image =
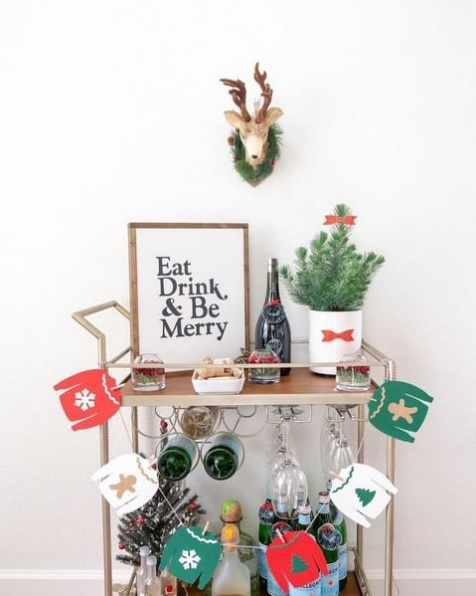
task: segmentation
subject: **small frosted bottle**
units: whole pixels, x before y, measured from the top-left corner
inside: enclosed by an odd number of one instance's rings
[[[259,596],[260,592],[259,575],[259,546],[257,541],[249,534],[241,528],[241,522],[243,518],[243,511],[240,501],[233,499],[227,499],[223,504],[221,510],[220,518],[224,524],[232,524],[237,527],[239,534],[239,542],[237,543],[239,560],[248,567],[250,574],[250,586],[251,596]]]
[[[140,559],[140,567],[137,572],[136,585],[136,592],[138,596],[145,596],[145,589],[146,581],[148,576],[147,565],[147,558],[151,553],[151,549],[145,545],[140,547],[139,551]]]
[[[237,526],[233,524],[225,524],[221,533],[221,538],[223,546],[223,555],[218,565],[215,570],[212,581],[212,596],[250,596],[251,592],[250,581],[250,573],[248,567],[240,561],[238,554],[237,547],[240,538]]]

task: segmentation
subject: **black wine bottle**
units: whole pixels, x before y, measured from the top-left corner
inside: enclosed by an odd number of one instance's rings
[[[278,259],[272,258],[268,260],[267,273],[267,287],[265,300],[263,308],[258,318],[255,329],[255,348],[263,348],[269,345],[274,352],[277,353],[282,363],[291,363],[291,332],[289,322],[280,298],[279,287],[279,274]],[[289,375],[291,368],[280,368],[281,376]]]

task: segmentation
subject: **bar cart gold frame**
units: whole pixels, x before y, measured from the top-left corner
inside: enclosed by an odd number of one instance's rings
[[[265,395],[259,386],[246,384],[242,394],[234,395],[222,395],[220,406],[238,406],[248,404],[268,406],[318,405],[323,406],[349,404],[358,406],[358,445],[363,444],[365,417],[365,407],[371,396],[371,392],[353,392],[344,396],[335,390],[335,380],[326,377],[317,379],[308,369],[312,366],[336,366],[335,362],[314,363],[292,363],[293,375],[283,378],[281,382],[273,387],[272,400],[268,391]],[[190,381],[190,374],[173,377],[164,391],[141,394],[133,391],[127,379],[122,390],[121,407],[130,407],[133,431],[132,446],[134,451],[139,452],[138,406],[167,406],[216,405],[216,395],[212,399],[194,393]],[[74,313],[72,318],[96,338],[98,350],[98,365],[105,370],[116,368],[131,369],[131,364],[120,363],[131,351],[130,345],[108,360],[106,353],[106,335],[87,318],[107,309],[113,309],[131,321],[131,313],[116,301],[109,301]],[[103,562],[104,568],[104,596],[113,596],[111,532],[111,516],[109,503],[102,497]],[[394,499],[391,499],[385,511],[385,559],[384,596],[392,596],[393,588]],[[362,596],[373,596],[362,564],[364,543],[362,526],[357,525],[356,545],[353,549],[356,579]],[[395,380],[396,370],[395,362],[363,340],[363,349],[372,359],[367,362],[372,367],[382,367],[384,380]],[[395,440],[388,436],[386,440],[386,475],[393,484],[395,479]],[[105,465],[109,460],[109,443],[108,422],[99,426],[100,466]],[[196,363],[164,363],[167,369],[189,370],[204,365]],[[364,449],[360,448],[358,456],[359,463],[364,461]],[[240,364],[244,369],[254,365]]]

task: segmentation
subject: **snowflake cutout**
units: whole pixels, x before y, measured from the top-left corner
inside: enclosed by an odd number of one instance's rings
[[[201,558],[193,548],[192,550],[188,551],[186,550],[182,551],[182,556],[177,560],[181,563],[185,570],[192,569],[196,569]]]
[[[95,406],[95,401],[96,395],[85,388],[81,391],[75,392],[75,406],[80,408],[83,412]]]

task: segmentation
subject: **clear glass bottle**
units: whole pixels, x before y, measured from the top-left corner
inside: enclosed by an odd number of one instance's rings
[[[148,574],[146,581],[145,592],[146,596],[160,596],[160,582],[157,576],[157,559],[155,555],[149,555],[146,560],[147,564],[147,568]]]
[[[140,559],[140,566],[137,572],[136,579],[136,590],[137,596],[145,596],[145,590],[146,580],[148,575],[147,564],[147,558],[151,553],[149,546],[145,545],[140,547],[139,551]]]
[[[291,363],[291,332],[290,325],[280,298],[279,285],[279,268],[278,259],[274,258],[269,258],[267,265],[267,286],[265,299],[263,308],[256,323],[255,330],[255,348],[262,348],[269,346],[278,356],[283,363]],[[281,377],[290,374],[291,368],[280,368]]]
[[[340,536],[333,525],[330,510],[330,499],[329,492],[325,491],[320,491],[317,507],[317,516],[314,520],[311,526],[310,531],[318,543],[325,557],[328,569],[328,575],[321,575],[321,590],[322,596],[338,596],[339,592],[339,553],[338,549],[340,542]]]
[[[179,434],[169,437],[157,459],[158,471],[163,478],[174,481],[178,481],[183,479],[194,469],[198,462],[199,456],[198,446],[194,440],[187,436],[182,434]]]
[[[183,433],[195,440],[201,440],[213,434],[220,418],[220,408],[217,406],[190,406],[185,409],[180,419],[180,423]]]
[[[238,527],[234,524],[225,524],[221,533],[221,538],[223,545],[223,555],[215,570],[212,581],[212,596],[251,596],[250,579],[250,573],[248,567],[240,560],[237,548],[240,538]]]

